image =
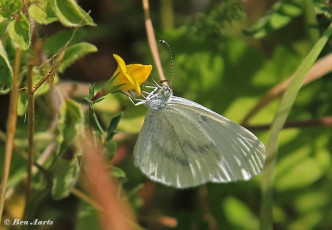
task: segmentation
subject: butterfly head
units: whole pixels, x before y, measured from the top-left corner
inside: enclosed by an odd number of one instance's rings
[[[159,95],[160,93],[164,98],[168,99],[171,95],[172,97],[173,92],[172,94],[172,89],[168,86],[164,85],[164,87],[163,85],[159,91]]]
[[[159,110],[166,106],[169,100],[173,94],[171,88],[168,86],[161,86],[158,92],[150,94],[144,101],[146,107],[149,109],[154,111]]]

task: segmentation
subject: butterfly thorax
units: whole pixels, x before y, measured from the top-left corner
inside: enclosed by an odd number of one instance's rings
[[[157,92],[153,94],[148,96],[145,101],[145,106],[150,110],[159,110],[166,106],[167,104],[167,103],[173,94],[171,88],[168,86],[162,86]]]

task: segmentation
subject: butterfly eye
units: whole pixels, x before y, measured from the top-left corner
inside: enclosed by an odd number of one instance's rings
[[[170,87],[166,86],[162,86],[162,89],[161,89],[164,96],[169,97],[172,95],[172,91]]]

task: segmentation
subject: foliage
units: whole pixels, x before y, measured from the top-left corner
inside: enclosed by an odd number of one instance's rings
[[[14,155],[7,187],[15,191],[7,201],[3,218],[18,218],[23,220],[24,201],[18,205],[14,202],[25,198],[26,172],[26,160],[29,149],[26,115],[29,108],[27,91],[29,67],[32,67],[34,92],[34,155],[36,163],[33,171],[31,203],[28,215],[33,218],[54,220],[61,229],[66,221],[72,223],[72,229],[103,229],[103,225],[98,220],[99,209],[91,200],[92,194],[88,200],[77,194],[77,190],[86,191],[83,179],[89,169],[82,159],[86,143],[99,144],[110,178],[117,178],[117,192],[111,195],[129,203],[142,227],[148,229],[163,229],[174,228],[174,222],[178,229],[257,229],[261,224],[260,211],[262,203],[260,185],[265,177],[259,176],[249,181],[224,184],[210,184],[187,190],[178,190],[150,182],[133,164],[132,150],[138,133],[143,122],[145,110],[143,106],[136,107],[124,96],[118,93],[106,95],[103,100],[91,101],[100,87],[94,85],[103,69],[107,73],[102,80],[107,81],[117,67],[110,54],[118,53],[130,62],[152,63],[146,42],[144,30],[144,16],[139,3],[128,1],[112,1],[112,7],[105,5],[97,7],[92,3],[81,1],[82,7],[73,0],[30,1],[29,5],[20,0],[0,0],[0,104],[0,153],[5,152],[5,138],[8,100],[14,78],[15,50],[22,49],[19,78],[18,122],[16,128]],[[174,71],[173,94],[198,102],[236,122],[240,123],[266,92],[293,74],[331,22],[331,5],[322,0],[279,0],[269,7],[251,5],[238,0],[224,1],[214,0],[192,17],[188,9],[189,1],[172,1],[176,24],[172,29],[159,27],[158,2],[150,1],[151,15],[157,38],[164,39],[170,44],[174,59],[174,70],[169,61],[169,50],[158,46],[166,75],[170,79]],[[332,229],[331,166],[331,151],[332,135],[327,124],[310,126],[312,121],[331,116],[332,87],[331,74],[323,74],[311,81],[298,92],[290,87],[295,100],[285,123],[297,121],[296,125],[279,132],[278,153],[273,188],[275,194],[273,204],[273,225],[275,229]],[[275,99],[254,115],[246,125],[267,145],[271,133],[267,129],[259,131],[255,129],[262,124],[273,124],[280,101]],[[322,59],[330,54],[331,43],[327,42],[323,50],[316,53]],[[0,154],[0,170],[4,167],[4,154]],[[155,66],[152,71],[152,77],[158,82]],[[93,130],[93,140],[88,138],[87,130]],[[91,15],[83,9],[92,9]],[[89,81],[93,86],[86,84],[81,81]],[[309,53],[312,63],[315,57]],[[200,6],[192,5],[193,10]],[[69,80],[70,87],[65,87]]]

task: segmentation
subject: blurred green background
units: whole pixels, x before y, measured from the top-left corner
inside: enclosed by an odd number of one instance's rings
[[[240,123],[257,102],[274,86],[291,76],[300,62],[329,23],[329,5],[322,1],[300,0],[266,1],[248,1],[188,0],[180,1],[164,0],[154,1],[150,0],[150,12],[157,40],[164,39],[170,44],[174,60],[174,70],[172,70],[168,48],[158,44],[158,47],[166,76],[170,81],[174,71],[173,90],[174,94],[197,102],[236,122]],[[148,229],[258,229],[261,200],[260,184],[262,176],[258,176],[249,181],[224,184],[208,184],[200,187],[186,190],[178,190],[151,182],[134,166],[132,154],[137,135],[143,123],[146,110],[143,106],[135,107],[123,94],[112,94],[95,106],[100,122],[105,128],[114,115],[124,112],[115,137],[118,146],[112,163],[125,172],[125,177],[120,178],[121,185],[126,192],[142,227]],[[303,230],[308,229],[332,229],[332,171],[331,167],[332,137],[331,127],[326,126],[289,128],[281,131],[278,163],[275,181],[274,222],[275,229]],[[64,88],[63,82],[79,82],[80,93],[71,96],[83,106],[89,84],[105,81],[113,74],[117,66],[112,54],[119,54],[127,63],[154,64],[147,41],[141,1],[123,0],[79,0],[79,5],[90,14],[97,26],[79,29],[77,35],[78,39],[94,44],[99,50],[80,59],[59,76],[58,84]],[[72,195],[62,201],[54,201],[50,198],[40,206],[39,218],[57,220],[52,229],[97,229],[95,213],[91,207]],[[302,88],[287,120],[293,121],[304,121],[329,116],[332,112],[332,78],[330,73]],[[249,125],[270,124],[273,120],[279,100],[275,100],[265,107],[250,120]],[[13,159],[10,183],[17,186],[25,167],[24,160],[17,157]],[[36,123],[36,149],[43,149],[49,140],[46,127],[48,123]],[[26,126],[24,112],[19,118],[16,144],[26,149]],[[40,28],[39,35],[44,39],[65,30],[60,23],[56,22]],[[3,131],[7,119],[8,95],[0,95],[1,128]],[[252,131],[267,145],[269,130],[258,131]],[[36,118],[46,111],[42,97],[36,106]],[[320,56],[329,55],[332,45],[330,41]],[[159,77],[154,65],[151,77],[158,81]],[[5,148],[1,141],[0,152]],[[149,79],[147,84],[154,84]]]

